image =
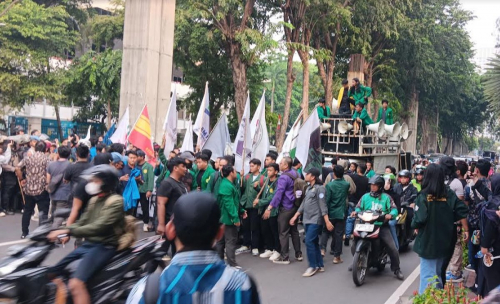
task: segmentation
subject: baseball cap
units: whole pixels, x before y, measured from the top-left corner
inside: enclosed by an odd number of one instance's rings
[[[195,161],[195,157],[194,156],[191,152],[185,151],[186,152],[182,152],[179,156],[180,157],[190,161],[193,162]]]
[[[112,162],[115,163],[121,162],[125,163],[125,161],[122,155],[117,152],[112,152],[111,154]]]

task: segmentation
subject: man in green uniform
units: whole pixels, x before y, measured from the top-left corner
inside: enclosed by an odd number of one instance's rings
[[[209,164],[209,157],[205,154],[198,153],[196,156],[196,161],[197,167],[194,175],[193,184],[192,190],[205,191],[207,187],[207,185],[211,178],[211,175],[216,171]]]
[[[266,178],[260,173],[261,161],[258,159],[252,159],[250,162],[250,172],[244,178],[241,189],[242,193],[241,202],[242,207],[247,211],[248,217],[247,219],[243,221],[243,245],[237,250],[237,254],[248,252],[252,249],[252,253],[255,257],[259,254],[260,234],[260,218],[258,213],[258,209],[253,206],[253,203],[264,184]]]
[[[324,119],[330,118],[330,114],[331,112],[330,107],[326,106],[324,98],[320,98],[318,102],[317,113],[318,111],[318,116],[321,122]]]
[[[217,250],[220,257],[224,260],[224,252],[226,253],[228,265],[234,267],[238,267],[236,260],[236,249],[238,237],[238,227],[241,225],[240,220],[240,213],[244,219],[248,218],[246,212],[241,208],[240,201],[240,193],[234,185],[237,176],[236,171],[233,166],[229,165],[222,166],[222,173],[223,177],[219,189],[217,196],[217,201],[221,211],[221,224],[225,225],[224,237],[217,244]]]
[[[153,192],[154,188],[154,170],[153,166],[146,161],[146,156],[144,151],[138,149],[137,154],[138,163],[137,161],[137,168],[141,171],[142,175],[142,182],[138,185],[140,196],[140,201],[143,219],[143,231],[146,232],[150,231],[149,222],[149,200]]]
[[[373,121],[364,107],[364,104],[360,103],[357,103],[355,107],[355,111],[352,117],[353,118],[354,126],[354,132],[357,133],[360,129],[361,125],[365,129],[367,125],[372,124],[373,124]]]
[[[382,99],[382,108],[379,109],[377,121],[378,122],[382,120],[385,124],[390,125],[394,124],[393,110],[392,109],[388,107],[388,101],[384,99],[383,101]]]
[[[361,84],[358,78],[353,78],[353,86],[350,88],[349,93],[349,97],[353,99],[354,99],[355,106],[356,105],[360,103],[362,103],[365,107],[368,103],[368,97],[370,97],[372,93],[372,89],[370,87],[364,86]]]

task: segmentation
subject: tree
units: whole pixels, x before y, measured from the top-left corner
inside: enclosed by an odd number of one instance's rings
[[[487,71],[484,77],[484,86],[485,90],[484,92],[486,97],[490,104],[491,109],[498,114],[500,113],[500,93],[499,95],[500,89],[500,55],[496,54],[489,62]]]

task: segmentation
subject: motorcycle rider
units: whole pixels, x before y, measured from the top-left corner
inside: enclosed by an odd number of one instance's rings
[[[86,304],[91,303],[90,296],[85,283],[98,271],[103,268],[116,253],[121,233],[124,233],[125,215],[123,207],[124,203],[123,198],[115,193],[118,183],[118,171],[109,165],[98,165],[84,171],[81,176],[89,181],[85,188],[92,197],[85,212],[77,222],[63,229],[52,231],[48,236],[49,240],[54,241],[64,235],[85,238],[85,242],[79,247],[64,258],[56,265],[49,270],[50,276],[58,275],[67,265],[76,260],[82,259],[68,284],[74,304]],[[66,243],[70,237],[64,237],[61,242]]]
[[[400,182],[395,185],[393,191],[398,197],[401,204],[407,201],[408,205],[405,208],[407,212],[407,217],[405,223],[405,228],[407,232],[411,231],[411,222],[413,218],[414,210],[413,211],[414,206],[414,202],[418,194],[418,190],[414,186],[414,185],[410,183],[411,177],[411,172],[408,170],[401,170],[398,174],[399,180]],[[410,237],[408,234],[406,237]]]
[[[379,175],[374,175],[369,181],[370,189],[370,193],[365,194],[358,203],[354,212],[352,212],[351,217],[355,217],[357,213],[369,210],[375,211],[376,210],[380,210],[385,216],[384,221],[378,221],[374,223],[376,226],[380,226],[380,239],[386,247],[388,255],[390,256],[391,262],[391,269],[399,280],[403,280],[404,276],[400,268],[400,263],[399,254],[390,231],[389,226],[386,222],[397,216],[398,211],[394,202],[390,196],[382,192],[385,182],[384,178]]]
[[[424,175],[426,168],[426,167],[421,165],[417,165],[417,166],[415,169],[415,178],[411,180],[411,182],[417,190],[419,192],[421,191],[421,187],[423,180]]]

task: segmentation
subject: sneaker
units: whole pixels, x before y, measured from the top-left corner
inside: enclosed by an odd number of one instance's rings
[[[254,256],[258,256],[259,254],[259,250],[257,249],[252,249],[252,255]]]
[[[273,263],[279,264],[286,265],[290,264],[290,261],[288,257],[286,258],[285,258],[280,255],[277,259],[273,260]]]
[[[269,250],[265,250],[264,253],[260,254],[260,256],[258,257],[263,258],[269,258],[273,255],[273,251]]]
[[[333,264],[338,264],[343,263],[343,260],[339,257],[334,257],[333,262]]]
[[[148,224],[143,224],[143,231],[145,232],[149,232],[149,229]]]
[[[325,268],[323,267],[319,267],[318,270],[318,272],[325,272]]]
[[[14,211],[10,210],[5,212],[7,213],[5,214],[9,215],[13,215],[16,213]]]
[[[402,280],[404,280],[404,276],[401,271],[401,269],[400,271],[399,269],[394,272],[394,273],[397,278],[397,279]]]
[[[21,239],[25,239],[27,235],[26,234],[22,234],[21,237]]]
[[[6,213],[4,212],[0,212],[0,217],[5,217],[6,215]]]
[[[344,246],[350,246],[350,238],[345,238],[344,242]]]
[[[353,266],[351,265],[348,266],[348,271],[352,272]]]
[[[453,275],[451,272],[447,272],[446,275],[446,281],[450,281],[454,283],[462,282],[463,280],[461,274],[456,276],[457,275]]]
[[[301,252],[297,253],[295,255],[296,260],[299,261],[303,261],[303,256]]]
[[[281,256],[279,252],[275,251],[273,251],[272,254],[269,259],[271,261],[273,261],[277,259]]]
[[[243,253],[247,253],[251,251],[249,247],[245,246],[241,246],[240,248],[236,249],[236,255],[242,254]]]
[[[170,262],[171,261],[171,257],[168,255],[166,255],[162,257],[162,260],[165,262]]]
[[[467,269],[469,271],[475,272],[475,269],[471,266],[473,265],[469,264],[464,268]]]
[[[304,272],[302,276],[305,277],[310,277],[317,273],[318,272],[318,268],[314,268],[310,267],[308,268],[307,268],[305,272]]]
[[[325,254],[325,250],[323,249],[321,249],[321,254],[324,258]]]

